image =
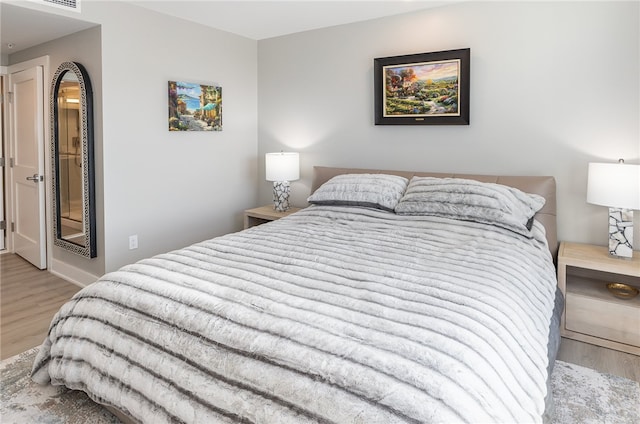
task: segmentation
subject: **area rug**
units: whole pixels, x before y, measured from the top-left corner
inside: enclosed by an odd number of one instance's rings
[[[603,373],[584,367],[556,360],[552,377],[552,388],[555,404],[554,424],[594,423],[605,424],[623,423],[636,424],[640,423],[640,383],[621,377]]]
[[[84,393],[51,386],[41,386],[31,381],[29,375],[37,349],[35,348],[0,362],[0,379],[1,389],[0,422],[7,424],[40,423],[47,424],[106,424],[121,423],[118,419],[102,407],[89,399]],[[555,400],[555,409],[554,424],[640,424],[640,383],[620,377],[602,373],[583,367],[557,360],[552,378],[552,387]]]
[[[5,360],[0,363],[0,383],[1,387],[0,398],[0,423],[5,424],[24,424],[28,423],[39,424],[110,424],[121,423],[117,418],[101,406],[92,401],[84,392],[68,390],[59,386],[44,386],[34,383],[30,378],[30,371],[38,349],[37,347]]]

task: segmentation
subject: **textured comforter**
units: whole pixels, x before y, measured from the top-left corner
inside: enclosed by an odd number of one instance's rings
[[[433,217],[403,217],[387,212],[362,208],[314,206],[286,218],[138,262],[106,276],[78,293],[56,316],[34,364],[33,379],[41,383],[59,384],[86,391],[95,401],[115,407],[141,422],[261,422],[265,423],[310,422],[362,423],[422,422],[541,422],[545,406],[547,371],[547,345],[556,285],[554,269],[540,225],[535,224],[533,240],[490,225]]]

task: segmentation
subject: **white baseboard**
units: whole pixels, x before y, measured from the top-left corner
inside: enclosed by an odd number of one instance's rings
[[[51,258],[48,271],[53,274],[70,282],[80,287],[84,287],[96,281],[99,277],[91,274],[81,269],[55,259]]]

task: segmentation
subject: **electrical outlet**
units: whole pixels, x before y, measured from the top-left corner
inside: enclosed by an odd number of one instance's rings
[[[137,249],[138,247],[138,236],[136,235],[133,235],[129,236],[129,248],[130,250]]]

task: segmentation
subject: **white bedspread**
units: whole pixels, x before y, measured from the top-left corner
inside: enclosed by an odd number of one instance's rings
[[[538,223],[534,228],[538,236],[532,240],[489,225],[431,217],[401,217],[391,213],[361,208],[314,206],[283,219],[131,264],[82,290],[58,312],[34,365],[33,380],[84,390],[97,402],[114,406],[143,423],[180,422],[203,423],[228,422],[296,423],[305,422],[368,423],[421,422],[540,422],[545,407],[548,335],[556,285],[554,266]]]

